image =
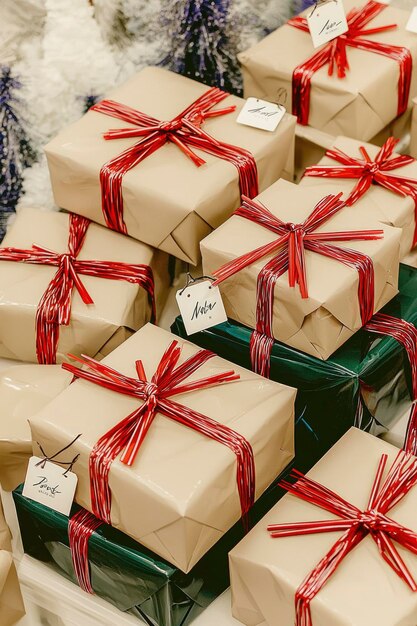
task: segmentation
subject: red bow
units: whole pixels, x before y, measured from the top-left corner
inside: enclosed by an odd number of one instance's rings
[[[327,151],[326,156],[344,165],[343,166],[319,165],[308,167],[305,172],[304,176],[317,176],[325,178],[336,178],[359,179],[346,201],[346,205],[351,206],[366,193],[372,184],[379,185],[402,196],[411,196],[415,204],[416,222],[413,245],[417,242],[417,179],[391,174],[392,171],[415,162],[413,157],[405,155],[399,155],[393,156],[394,149],[398,141],[391,136],[380,149],[373,162],[364,146],[360,146],[359,149],[363,156],[363,160],[352,157],[336,148]]]
[[[298,122],[304,125],[308,124],[310,103],[311,80],[314,73],[326,65],[329,65],[328,75],[332,75],[335,67],[339,78],[344,78],[349,67],[346,48],[351,47],[376,53],[397,61],[399,65],[398,100],[397,115],[401,114],[406,110],[408,103],[412,69],[412,57],[410,52],[407,48],[386,44],[371,40],[361,38],[366,35],[371,35],[397,28],[395,24],[365,29],[366,25],[387,7],[386,5],[370,0],[363,8],[353,9],[347,14],[348,31],[329,42],[309,59],[297,67],[293,71],[292,102],[292,113],[298,117]],[[288,20],[288,24],[309,33],[309,28],[306,18],[297,16]]]
[[[91,107],[91,110],[117,118],[134,125],[134,127],[110,130],[104,134],[104,138],[109,140],[114,139],[138,137],[142,138],[138,142],[108,162],[101,168],[100,175],[102,202],[102,209],[108,228],[127,234],[123,213],[122,179],[123,175],[169,141],[174,143],[199,167],[206,162],[190,148],[193,147],[226,160],[234,165],[238,170],[241,193],[253,197],[258,194],[258,179],[256,162],[252,154],[245,149],[221,142],[202,130],[201,125],[208,118],[224,115],[234,111],[236,107],[234,105],[223,109],[211,111],[210,109],[230,95],[217,88],[212,88],[206,92],[172,120],[163,122],[121,103],[105,100]]]
[[[134,397],[142,401],[142,404],[123,420],[102,436],[92,450],[89,461],[92,509],[96,516],[107,523],[111,523],[111,495],[108,480],[111,463],[122,451],[121,462],[131,466],[134,461],[141,445],[152,423],[158,412],[227,446],[237,455],[237,481],[242,513],[244,518],[254,502],[255,484],[255,468],[252,448],[248,441],[240,434],[208,417],[170,399],[172,396],[200,389],[204,389],[238,380],[240,376],[232,371],[221,373],[181,384],[215,354],[202,349],[178,366],[181,350],[177,341],[173,341],[165,352],[152,378],[148,382],[141,360],[136,361],[137,378],[128,377],[97,361],[88,357],[81,358],[73,357],[92,371],[85,371],[67,363],[62,366],[76,376],[118,393]]]
[[[254,370],[264,376],[269,376],[270,356],[274,339],[272,334],[274,289],[277,279],[288,270],[289,285],[293,287],[298,283],[302,298],[308,298],[308,294],[305,261],[305,249],[337,260],[348,266],[356,268],[359,274],[358,294],[362,325],[372,317],[374,308],[374,274],[372,260],[366,255],[354,250],[337,247],[323,243],[331,241],[372,240],[383,237],[383,230],[332,232],[314,232],[345,205],[339,196],[328,195],[320,201],[302,224],[284,223],[259,202],[245,198],[241,207],[234,214],[243,217],[261,225],[279,235],[277,239],[227,263],[213,273],[216,285],[267,255],[279,252],[263,268],[257,278],[257,315],[256,329],[251,338],[251,357]]]
[[[69,229],[68,252],[62,254],[51,251],[41,246],[33,245],[31,249],[21,249],[10,247],[0,248],[0,260],[43,265],[57,266],[58,270],[49,284],[38,305],[36,316],[36,354],[40,364],[56,364],[56,354],[59,337],[59,326],[70,324],[72,291],[77,289],[84,303],[88,305],[94,302],[80,279],[79,274],[114,280],[122,280],[139,285],[147,291],[152,305],[152,320],[155,320],[154,286],[152,269],[146,265],[137,265],[111,261],[91,260],[78,260],[77,257],[83,245],[90,220],[77,215],[69,214]]]
[[[378,312],[364,327],[367,331],[392,337],[402,345],[406,351],[410,363],[412,386],[412,397],[413,403],[408,421],[407,430],[403,447],[406,452],[417,455],[417,345],[417,330],[414,325],[402,319],[395,318]]]
[[[417,534],[389,518],[386,514],[417,484],[417,460],[409,454],[400,451],[381,486],[382,477],[388,457],[384,453],[380,460],[366,511],[362,511],[329,489],[294,470],[290,476],[297,481],[293,484],[284,480],[281,484],[289,493],[342,518],[323,521],[299,522],[267,526],[273,538],[337,531],[345,531],[325,556],[303,582],[297,590],[295,598],[296,616],[296,626],[312,626],[310,604],[332,575],[348,553],[368,535],[374,540],[382,557],[394,571],[413,591],[417,591],[417,585],[403,560],[394,545],[393,540],[417,555]]]

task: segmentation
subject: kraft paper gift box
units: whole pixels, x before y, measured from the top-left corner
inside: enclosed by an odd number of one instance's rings
[[[4,490],[9,491],[13,490],[24,480],[29,459],[32,455],[32,444],[28,418],[39,410],[71,383],[72,376],[58,365],[18,365],[1,372],[0,379],[0,485]]]
[[[398,116],[398,96],[399,64],[394,60],[371,51],[347,46],[346,50],[349,67],[344,78],[338,78],[336,67],[331,77],[328,73],[328,64],[313,74],[311,80],[310,108],[308,125],[333,135],[344,135],[368,141]],[[314,49],[310,34],[290,25],[285,24],[252,47],[238,55],[243,71],[245,97],[253,96],[272,101],[285,102],[288,111],[292,111],[292,79],[294,70],[313,56],[319,49]],[[388,6],[365,26],[364,30],[397,23],[398,28],[369,35],[363,34],[363,39],[406,48],[410,51],[414,65],[417,59],[417,40],[414,34],[404,30],[410,14],[406,11]],[[354,8],[361,8],[367,3],[363,0],[344,0],[343,4],[346,12]],[[411,96],[417,92],[417,73],[413,69],[410,92]],[[312,12],[311,6],[303,15],[304,17]]]
[[[230,554],[233,615],[244,624],[270,626],[290,626],[294,625],[295,605],[294,596],[298,587],[341,536],[344,531],[326,532],[295,536],[272,538],[267,531],[267,525],[339,519],[340,517],[287,493]],[[382,626],[415,626],[417,613],[417,596],[383,559],[369,533],[347,554],[311,603],[312,626],[368,626],[373,623]],[[389,457],[383,478],[384,479],[399,450],[377,438],[352,428],[314,467],[306,476],[330,489],[363,512],[367,509],[371,491],[382,453]],[[417,504],[417,488],[415,485],[397,505],[388,511],[387,516],[415,533],[417,529],[415,512]],[[417,574],[417,556],[393,541],[415,581]]]
[[[403,445],[412,401],[412,381],[409,360],[404,347],[394,338],[372,333],[364,328],[356,333],[327,360],[323,361],[278,342],[274,342],[271,355],[270,379],[297,388],[295,411],[295,467],[304,471],[310,469],[349,428],[355,425],[376,435],[384,435],[390,443]],[[231,320],[192,335],[193,342],[243,367],[251,368],[250,347],[251,329]],[[399,275],[399,293],[382,309],[381,313],[417,326],[417,270],[401,263]],[[187,337],[181,316],[174,321],[171,331],[182,337]]]
[[[402,258],[412,249],[416,225],[416,203],[412,195],[405,196],[390,190],[379,184],[373,184],[351,207],[344,209],[350,213],[351,219],[355,219],[358,212],[365,215],[371,219],[400,228],[402,232],[400,254]],[[328,193],[337,193],[342,191],[346,199],[354,189],[360,179],[352,178],[328,178],[323,175],[309,175],[308,169],[300,182],[301,186],[313,187],[326,185]],[[341,151],[347,155],[362,162],[365,160],[360,151],[363,146],[372,161],[381,149],[377,146],[345,137],[337,137],[329,148]],[[415,181],[414,189],[417,190],[417,161],[410,163],[386,172],[388,182],[395,182],[395,177],[405,177]],[[330,156],[325,155],[318,161],[317,166],[345,167],[344,165]],[[388,160],[401,156],[394,152]]]
[[[236,455],[226,446],[157,413],[131,468],[116,459],[111,466],[109,480],[111,495],[111,524],[185,572],[189,571],[239,518],[241,509],[236,481]],[[189,380],[197,380],[232,370],[240,376],[240,380],[175,396],[177,402],[239,432],[252,446],[255,464],[255,487],[257,498],[293,458],[293,422],[295,390],[272,382],[217,357],[213,357],[199,367]],[[74,455],[81,454],[73,469],[78,476],[76,502],[94,513],[90,492],[89,457],[94,446],[103,435],[142,405],[143,401],[103,388],[86,380],[77,380],[30,420],[33,441],[40,443],[48,454],[61,449],[82,432],[81,437],[70,447]],[[137,377],[134,361],[140,359],[149,378],[153,375],[164,353],[175,337],[169,333],[148,323],[101,362],[125,375]],[[179,341],[182,350],[180,363],[198,352],[198,348],[189,342]]]
[[[288,271],[281,275],[276,282],[274,294],[272,334],[274,338],[292,347],[322,359],[326,359],[362,326],[358,296],[358,272],[337,260],[306,250],[305,254],[306,276],[309,298],[302,298],[298,287],[289,287]],[[318,228],[316,232],[331,232],[383,229],[384,238],[377,240],[336,242],[337,247],[360,251],[369,256],[373,262],[375,280],[374,301],[375,313],[397,293],[400,230],[381,224],[363,215],[358,215],[354,222],[342,209]],[[277,234],[260,225],[235,214],[201,243],[204,275],[212,276],[221,266],[263,245],[278,239]],[[274,257],[273,253],[267,255],[221,282],[219,286],[228,317],[251,328],[256,328],[257,275],[270,259]],[[255,199],[284,222],[301,223],[310,215],[318,202],[329,194],[325,186],[311,189],[279,180]]]
[[[5,521],[1,502],[0,504],[0,620],[1,626],[13,626],[25,615],[25,611],[18,578],[11,551],[11,540],[10,533]]]
[[[417,159],[417,98],[413,98],[412,106],[411,132],[410,151],[410,155]]]
[[[59,254],[68,252],[68,244],[70,219],[69,214],[26,209],[19,212],[0,246],[0,357],[36,363],[36,315],[39,303],[59,268],[51,266],[3,260],[4,248],[32,249],[32,245],[41,246]],[[151,316],[151,308],[147,291],[139,284],[84,274],[80,271],[78,276],[93,301],[92,305],[84,303],[77,288],[72,289],[70,322],[68,326],[60,325],[56,359],[58,363],[66,359],[68,353],[94,355],[100,351],[101,355],[108,353],[128,336],[147,322]],[[150,247],[90,222],[76,261],[104,261],[149,266],[153,273],[158,310],[166,295],[169,283],[167,255]],[[52,357],[47,357],[43,362],[47,364],[53,363]]]
[[[202,558],[186,575],[181,571],[117,530],[108,525],[103,525],[92,534],[88,542],[88,556],[91,584],[95,594],[113,604],[121,610],[153,625],[186,626],[205,610],[213,600],[229,587],[228,553],[245,534],[241,523],[237,522]],[[48,564],[56,571],[78,585],[78,581],[75,575],[69,546],[68,517],[23,496],[21,486],[13,494],[25,553]],[[285,493],[276,483],[288,473],[287,468],[257,501],[251,511],[251,522],[256,523]],[[80,508],[74,504],[69,517],[72,517]]]
[[[175,144],[168,142],[124,175],[122,184],[125,222],[129,235],[195,265],[200,261],[199,241],[226,219],[239,204],[239,189],[237,169],[230,162],[197,149],[193,149],[206,163],[199,167]],[[106,224],[102,210],[99,176],[102,165],[137,143],[142,137],[106,141],[103,136],[109,129],[130,128],[131,124],[90,109],[82,119],[60,132],[45,148],[55,200],[59,206],[83,215],[101,224]],[[259,189],[264,189],[281,176],[292,178],[293,173],[295,117],[286,115],[273,133],[239,124],[235,121],[245,101],[229,94],[215,109],[236,106],[236,111],[204,121],[202,129],[217,140],[246,149],[254,156],[258,168]],[[109,98],[160,120],[171,120],[210,88],[204,85],[160,68],[148,67],[108,94]]]

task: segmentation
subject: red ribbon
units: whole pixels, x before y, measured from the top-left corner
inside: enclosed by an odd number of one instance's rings
[[[415,162],[413,157],[405,155],[399,155],[393,156],[394,149],[399,140],[390,137],[380,149],[373,162],[364,146],[358,147],[364,159],[354,158],[336,148],[327,151],[326,156],[342,164],[342,166],[322,165],[317,165],[306,168],[304,176],[318,176],[324,178],[336,178],[359,179],[346,201],[346,205],[350,206],[367,193],[372,184],[379,185],[402,196],[411,196],[415,205],[415,219],[416,223],[413,242],[413,247],[417,242],[417,179],[391,174],[392,171]]]
[[[339,78],[344,78],[349,67],[346,48],[351,47],[379,54],[394,60],[399,64],[398,97],[397,115],[401,115],[407,108],[411,81],[412,67],[412,57],[410,52],[407,48],[386,44],[362,38],[367,35],[372,35],[397,28],[395,24],[366,29],[365,26],[385,9],[387,5],[371,0],[364,7],[351,10],[347,15],[348,31],[334,39],[318,50],[312,57],[294,69],[293,73],[292,90],[292,112],[297,117],[300,124],[307,125],[309,120],[311,80],[315,72],[328,64],[328,75],[332,76],[335,67]],[[289,25],[309,33],[307,18],[296,16],[288,21]]]
[[[122,280],[139,285],[147,291],[152,307],[152,322],[155,318],[154,285],[152,269],[144,264],[136,265],[112,261],[90,260],[78,260],[77,257],[83,245],[90,221],[83,217],[69,213],[69,229],[68,252],[61,254],[33,244],[31,249],[20,249],[12,247],[0,248],[0,260],[27,263],[38,265],[48,265],[58,267],[57,272],[49,284],[38,305],[36,316],[36,351],[38,362],[42,364],[55,364],[57,347],[59,338],[59,326],[70,324],[72,292],[74,288],[78,291],[83,302],[88,305],[94,303],[78,275],[94,276],[112,280]]]
[[[393,570],[413,591],[417,591],[417,585],[394,544],[393,540],[411,552],[417,555],[417,533],[404,527],[387,516],[388,512],[404,498],[417,482],[417,460],[410,455],[400,451],[382,483],[382,477],[388,457],[385,453],[381,456],[369,500],[367,509],[362,511],[329,489],[294,470],[290,476],[297,482],[293,483],[282,481],[280,485],[291,494],[342,518],[329,520],[288,523],[267,526],[268,530],[273,538],[338,531],[345,531],[329,551],[298,588],[295,596],[296,626],[313,626],[310,604],[347,555],[368,535],[374,540],[381,556]]]
[[[107,523],[111,523],[111,493],[108,480],[111,465],[115,458],[122,452],[121,462],[129,466],[133,464],[140,447],[158,412],[230,448],[237,456],[237,481],[243,520],[254,502],[255,492],[255,468],[252,448],[249,442],[240,434],[208,417],[170,399],[172,396],[201,389],[205,389],[238,380],[240,376],[232,371],[228,371],[197,380],[183,382],[211,358],[215,355],[207,350],[201,350],[178,365],[181,351],[177,341],[173,341],[165,352],[152,378],[148,381],[141,360],[136,361],[137,378],[128,377],[113,369],[88,357],[73,357],[91,371],[82,370],[67,363],[63,364],[63,368],[71,372],[77,377],[119,393],[137,398],[143,403],[129,415],[101,437],[91,452],[89,462],[91,501],[94,515]]]
[[[90,594],[94,594],[91,581],[91,575],[88,557],[88,545],[91,535],[101,526],[103,522],[84,509],[81,509],[69,519],[68,530],[69,546],[75,575],[79,585],[84,591]]]
[[[108,162],[101,168],[100,175],[103,214],[108,228],[127,234],[127,229],[124,221],[122,183],[124,174],[137,165],[168,142],[174,143],[199,167],[206,162],[190,148],[196,148],[208,154],[214,155],[231,163],[237,168],[241,193],[254,198],[258,193],[258,178],[256,161],[249,151],[217,140],[203,130],[201,126],[206,119],[230,113],[236,109],[234,105],[222,109],[210,110],[229,95],[216,87],[207,91],[173,119],[169,121],[160,121],[128,106],[111,100],[105,100],[91,107],[91,110],[116,118],[133,125],[132,127],[110,130],[103,135],[106,140],[140,137],[139,141]]]
[[[384,235],[382,230],[366,230],[335,232],[314,232],[345,205],[338,194],[326,196],[320,201],[302,224],[285,223],[275,216],[261,203],[245,198],[241,207],[234,213],[268,229],[277,234],[278,238],[225,264],[213,273],[216,285],[267,255],[277,253],[262,269],[257,278],[257,296],[256,329],[251,337],[251,358],[254,371],[264,376],[269,376],[270,356],[274,340],[272,331],[274,291],[277,279],[288,270],[289,286],[293,287],[298,284],[302,298],[308,298],[308,294],[305,261],[305,249],[336,260],[357,270],[359,276],[358,295],[362,325],[372,317],[374,309],[374,273],[372,259],[359,251],[329,245],[323,242],[379,239]]]
[[[403,448],[407,453],[417,454],[417,351],[417,330],[415,326],[407,321],[386,315],[378,312],[367,324],[365,328],[367,331],[391,337],[398,341],[405,349],[410,363],[412,383],[412,396],[413,402],[408,422],[406,434]]]

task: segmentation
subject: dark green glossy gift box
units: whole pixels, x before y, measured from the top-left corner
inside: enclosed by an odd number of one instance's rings
[[[243,523],[238,521],[187,575],[182,572],[136,542],[126,535],[108,525],[102,525],[89,539],[89,559],[92,587],[97,595],[113,604],[122,611],[135,616],[151,626],[186,626],[229,586],[228,553],[244,536]],[[25,553],[39,560],[50,564],[56,571],[77,584],[68,543],[68,517],[23,496],[21,486],[13,492]],[[258,499],[250,513],[251,524],[257,523],[285,492],[276,485],[291,469],[290,465],[266,492]],[[81,508],[74,504],[71,516]]]
[[[309,469],[353,424],[377,435],[387,431],[404,413],[410,405],[411,375],[406,352],[395,339],[387,337],[380,337],[363,329],[357,333],[325,362],[277,342],[273,346],[271,360],[271,379],[297,388],[296,411],[296,467],[304,471]],[[208,349],[237,364],[250,368],[249,344],[252,329],[231,321],[192,335],[190,339],[196,344]],[[400,265],[399,294],[381,310],[385,314],[417,324],[417,269],[404,265]],[[179,316],[172,326],[172,332],[182,337],[187,337],[182,320]]]

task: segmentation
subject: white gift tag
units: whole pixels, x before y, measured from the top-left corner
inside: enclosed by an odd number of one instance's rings
[[[417,33],[417,6],[413,8],[406,26],[406,30],[413,33]]]
[[[188,336],[221,323],[227,321],[227,317],[221,297],[220,291],[217,286],[213,287],[210,280],[205,280],[193,283],[176,292],[176,298],[184,324]]]
[[[343,5],[342,0],[331,0],[322,4],[316,5],[311,13],[307,17],[308,24],[314,47],[318,47],[328,42],[342,34],[348,31],[348,26],[345,11]]]
[[[238,115],[237,122],[241,124],[269,131],[274,131],[286,113],[286,109],[282,105],[266,101],[252,97],[249,97]]]
[[[58,512],[68,516],[70,512],[73,502],[78,479],[76,475],[72,472],[65,473],[65,469],[54,463],[35,456],[30,458],[23,490],[23,495]]]

